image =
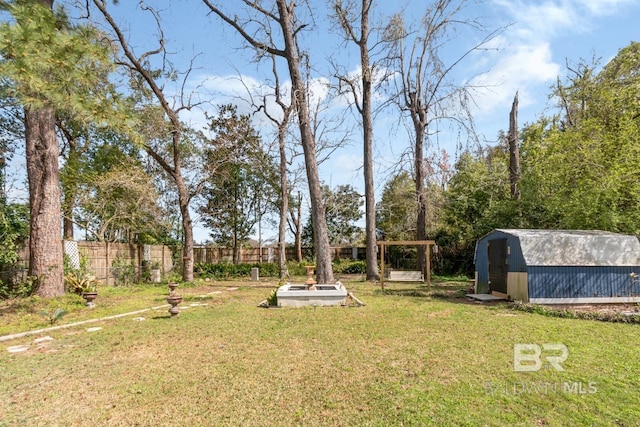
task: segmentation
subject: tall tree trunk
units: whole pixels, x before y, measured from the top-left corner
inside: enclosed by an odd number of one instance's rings
[[[46,106],[37,108],[25,107],[25,116],[26,161],[29,186],[30,216],[29,265],[29,276],[38,277],[37,295],[47,297],[64,295],[63,262],[63,254],[61,234],[61,196],[58,163],[58,143],[55,131],[55,113],[52,107]]]
[[[511,196],[513,200],[520,200],[520,195],[519,182],[521,173],[520,170],[520,164],[518,138],[518,121],[517,117],[518,109],[518,93],[516,92],[512,105],[509,118],[509,127],[508,140],[510,157],[509,170]]]
[[[186,282],[192,282],[194,278],[193,270],[194,266],[193,254],[194,244],[193,228],[189,210],[189,195],[183,178],[179,166],[174,171],[173,177],[177,187],[179,207],[181,213],[183,237],[182,260],[182,280]]]
[[[375,193],[373,175],[372,133],[372,125],[371,116],[367,117],[369,124],[365,122],[364,131],[364,172],[365,194],[365,224],[366,246],[366,280],[379,280],[379,275],[377,259],[376,213],[375,210]],[[368,126],[371,126],[368,131]]]
[[[279,124],[278,129],[279,156],[280,178],[280,213],[278,239],[278,257],[279,277],[282,279],[289,278],[289,273],[286,261],[286,228],[287,216],[289,209],[289,192],[287,174],[286,138],[286,122]]]
[[[369,21],[370,0],[363,0],[361,11],[361,34],[359,44],[362,72],[362,83],[363,97],[362,102],[363,148],[365,200],[365,224],[366,246],[366,280],[379,280],[377,257],[375,198],[373,175],[373,128],[371,108],[372,88],[372,73],[368,51]]]
[[[284,58],[286,60],[291,82],[291,89],[294,95],[301,141],[303,149],[311,203],[311,214],[313,218],[314,240],[314,248],[316,252],[316,278],[319,283],[334,283],[330,245],[318,171],[316,144],[310,120],[309,108],[305,83],[300,70],[301,60],[296,41],[296,37],[305,25],[300,26],[296,21],[295,9],[296,3],[292,0],[288,4],[287,0],[276,0],[277,14],[266,9],[258,2],[245,2],[247,6],[262,16],[266,20],[275,22],[265,24],[264,29],[277,25],[282,33],[284,49],[278,49],[255,38],[247,32],[238,21],[237,16],[232,17],[224,13],[209,0],[203,0],[210,10],[234,28],[254,49]],[[267,38],[273,40],[273,34],[269,34]]]
[[[311,202],[311,214],[313,218],[314,240],[314,247],[316,255],[316,280],[320,283],[333,283],[334,279],[332,267],[331,251],[321,190],[316,153],[316,145],[311,127],[306,90],[300,71],[300,59],[298,55],[293,26],[294,19],[293,8],[288,6],[286,0],[277,0],[279,19],[285,46],[284,50],[291,79],[292,89],[295,95],[301,140],[303,148],[307,178]]]
[[[369,19],[374,0],[361,0],[359,19],[350,9],[356,7],[354,3],[349,2],[345,4],[340,0],[334,0],[333,5],[336,12],[336,19],[343,30],[346,40],[352,42],[358,46],[360,55],[362,101],[359,100],[359,91],[354,80],[346,76],[339,76],[339,79],[349,87],[354,99],[353,104],[362,118],[363,140],[363,159],[365,202],[366,268],[366,280],[378,280],[377,245],[375,205],[375,195],[373,179],[373,155],[372,151],[373,139],[372,108],[372,71],[374,67],[371,65],[369,53],[369,37],[371,33]]]
[[[298,193],[297,210],[297,215],[295,219],[295,244],[296,248],[297,260],[300,264],[303,260],[302,243],[302,235],[301,216],[301,212],[302,206],[301,208],[302,197],[299,191]]]
[[[426,133],[427,115],[426,109],[422,105],[419,96],[415,94],[410,94],[410,111],[414,127],[415,137],[414,156],[414,173],[416,197],[417,218],[416,225],[416,240],[426,240],[426,212],[427,210],[425,192],[424,161],[424,146]],[[418,259],[418,269],[423,272],[423,277],[426,277],[426,246],[419,245],[417,249]]]

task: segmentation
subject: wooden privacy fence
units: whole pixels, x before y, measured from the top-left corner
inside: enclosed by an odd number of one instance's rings
[[[172,251],[170,247],[162,245],[146,245],[89,241],[62,241],[66,253],[74,252],[73,246],[77,248],[76,253],[86,260],[87,270],[105,285],[115,285],[120,271],[125,268],[133,269],[138,280],[145,269],[159,269],[163,276],[174,269]],[[194,251],[194,263],[217,263],[232,262],[233,256],[233,248],[207,246],[195,246]],[[277,262],[277,249],[272,246],[262,248],[242,248],[239,262],[246,263]],[[365,259],[365,247],[332,247],[332,259]],[[18,280],[24,280],[28,269],[29,259],[29,253],[28,244],[19,252],[18,268],[6,273]],[[286,247],[286,260],[293,260],[297,258],[295,247]],[[312,253],[311,248],[303,248],[303,257],[310,258]],[[181,259],[179,254],[175,259]]]
[[[172,271],[174,266],[171,247],[161,245],[148,245],[87,241],[62,241],[66,254],[72,258],[74,252],[86,260],[87,271],[92,274],[102,283],[108,285],[114,285],[119,272],[125,268],[133,270],[138,279],[145,268],[159,269],[162,275]],[[28,270],[29,258],[29,249],[27,245],[19,253],[19,264]],[[74,245],[77,249],[73,249]]]
[[[231,263],[233,259],[233,249],[225,247],[205,246],[196,246],[194,249],[194,262],[214,264],[227,262]],[[240,258],[238,262],[251,264],[265,262],[277,263],[277,248],[272,247],[252,248],[242,248],[240,252]],[[366,248],[362,247],[347,247],[332,247],[332,259],[365,259]],[[296,260],[297,258],[295,247],[286,247],[286,260]],[[312,253],[311,248],[302,248],[303,258],[310,258]]]

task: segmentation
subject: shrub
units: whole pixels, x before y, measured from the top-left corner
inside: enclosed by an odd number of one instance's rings
[[[218,279],[225,279],[245,277],[249,277],[251,273],[251,269],[258,267],[260,276],[269,277],[277,277],[279,274],[278,266],[273,263],[255,263],[251,264],[245,263],[238,264],[224,263],[213,264],[209,263],[197,263],[194,268],[195,272],[202,277]]]
[[[32,296],[40,283],[39,277],[33,276],[27,276],[25,280],[16,282],[14,283],[10,281],[0,281],[0,299],[21,298]]]
[[[290,275],[293,276],[306,276],[306,270],[305,266],[313,264],[312,262],[306,262],[288,261],[287,263],[287,267]]]
[[[280,288],[278,287],[276,288],[274,288],[267,299],[268,300],[266,300],[269,306],[277,306],[277,290]]]
[[[243,263],[239,264],[225,263],[197,263],[193,270],[201,277],[217,279],[225,279],[246,277],[250,277],[251,269],[257,267],[261,277],[279,277],[279,269],[277,263]],[[366,262],[362,260],[338,260],[334,261],[333,267],[334,273],[349,274],[366,274]],[[291,276],[306,276],[306,266],[314,263],[307,261],[305,262],[287,261],[287,268]]]
[[[334,273],[349,274],[366,274],[366,262],[363,260],[351,260],[347,261],[334,262],[333,267]]]
[[[71,263],[69,256],[66,253],[63,258],[65,290],[72,293],[81,294],[85,292],[95,292],[99,283],[95,276],[89,273],[87,257],[83,255],[80,256],[79,268],[75,268]]]
[[[127,286],[134,283],[136,276],[136,266],[132,263],[121,257],[117,256],[112,263],[111,273],[115,279],[116,286]]]

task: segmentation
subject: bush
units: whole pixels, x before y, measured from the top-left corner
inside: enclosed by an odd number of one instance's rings
[[[336,260],[333,264],[334,273],[347,274],[366,274],[366,261],[362,260],[347,260],[349,261]]]
[[[118,255],[112,263],[111,273],[115,279],[115,286],[127,286],[133,284],[136,279],[136,267],[134,263],[127,260],[119,256]]]
[[[34,276],[27,276],[25,280],[16,282],[14,283],[10,281],[5,282],[0,280],[0,299],[21,298],[32,296],[36,290],[39,284],[39,278]]]
[[[279,288],[278,286],[277,288],[273,289],[266,301],[267,301],[268,305],[273,307],[277,306],[277,292]]]
[[[88,261],[86,255],[81,255],[80,258],[79,268],[76,269],[71,263],[70,257],[66,254],[64,254],[63,262],[64,270],[64,275],[65,291],[68,292],[79,294],[86,292],[96,292],[99,282],[93,275],[89,273],[88,266]]]
[[[292,261],[288,261],[287,263],[287,267],[290,275],[293,276],[306,276],[306,266],[308,265],[312,265],[313,263],[312,261],[302,262]]]
[[[243,278],[250,277],[251,269],[257,267],[261,277],[279,277],[279,272],[278,264],[273,263],[243,263],[239,264],[225,263],[219,263],[215,264],[207,263],[197,263],[194,268],[194,272],[204,278],[220,279]],[[333,264],[333,269],[334,273],[347,274],[366,274],[366,262],[363,260],[344,260],[336,259]],[[313,265],[313,261],[300,262],[290,261],[286,263],[290,276],[307,276],[306,266]]]
[[[215,264],[205,263],[197,263],[194,268],[194,270],[200,277],[219,279],[242,278],[250,277],[251,269],[258,267],[260,276],[269,277],[278,277],[279,273],[279,270],[277,265],[273,263],[255,263],[251,264],[245,263],[238,264],[224,263]]]

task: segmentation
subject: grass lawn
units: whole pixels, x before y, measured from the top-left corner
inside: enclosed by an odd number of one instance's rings
[[[171,320],[166,307],[136,315],[0,342],[0,426],[89,426],[156,426],[160,425],[209,426],[466,426],[636,426],[640,424],[640,329],[637,325],[557,318],[512,310],[507,304],[491,305],[472,303],[461,297],[429,297],[422,286],[385,283],[387,292],[362,281],[342,282],[367,306],[343,308],[262,309],[255,306],[270,294],[268,282],[257,288],[251,282],[212,282],[180,290],[186,305],[200,300],[208,305],[188,308]],[[88,310],[72,297],[50,301],[36,300],[0,305],[0,336],[48,326],[36,310],[54,308],[56,304],[70,311],[57,325],[165,304],[166,286],[150,287],[102,290],[95,309]],[[560,372],[546,364],[536,372],[514,372],[514,345],[518,343],[562,343],[570,352]],[[432,288],[437,295],[450,294],[466,283],[441,283]],[[7,347],[30,343],[29,351],[9,353]],[[33,340],[46,334],[55,340],[35,344]],[[89,333],[86,329],[97,326],[103,329]]]

